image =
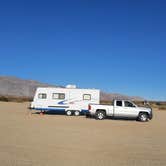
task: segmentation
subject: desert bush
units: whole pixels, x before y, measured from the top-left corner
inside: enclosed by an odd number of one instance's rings
[[[159,110],[166,110],[166,106],[161,106],[160,108],[159,106]]]
[[[0,101],[3,101],[8,102],[8,98],[4,96],[0,96]]]
[[[28,102],[32,101],[32,98],[28,97],[24,97],[10,96],[0,96],[0,101],[9,102]]]
[[[102,101],[104,100],[100,101],[100,104],[108,104],[108,105],[112,104],[112,101]]]

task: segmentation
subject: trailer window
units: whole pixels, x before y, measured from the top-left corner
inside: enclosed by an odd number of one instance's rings
[[[53,93],[52,95],[52,99],[65,99],[65,94],[63,93]]]
[[[64,93],[60,93],[59,95],[59,99],[65,99],[65,94]]]
[[[41,94],[38,94],[38,98],[41,99],[46,99],[47,98],[47,94],[43,93],[39,93]]]
[[[91,95],[89,94],[84,94],[83,96],[83,100],[91,100]]]

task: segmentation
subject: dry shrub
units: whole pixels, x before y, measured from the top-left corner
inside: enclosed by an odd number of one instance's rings
[[[100,104],[104,104],[105,106],[105,104],[110,105],[112,104],[112,101],[100,101]]]
[[[0,96],[0,101],[9,102],[27,102],[32,101],[32,98],[28,97],[24,97],[12,96]]]

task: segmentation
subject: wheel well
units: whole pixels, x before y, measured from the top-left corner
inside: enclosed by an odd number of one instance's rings
[[[149,113],[147,112],[139,112],[139,116],[141,113],[148,115],[149,118]]]
[[[82,112],[79,110],[74,110],[68,109],[64,111],[67,111],[65,112],[69,111],[73,112],[77,111]]]
[[[65,112],[69,111],[73,112],[73,110],[68,109],[66,110],[65,111]]]
[[[97,109],[96,112],[102,111],[103,112],[106,114],[106,110],[102,109]]]
[[[78,111],[81,112],[81,110],[73,110],[74,112]]]

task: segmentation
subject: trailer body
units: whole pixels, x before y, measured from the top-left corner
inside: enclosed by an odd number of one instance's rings
[[[82,113],[86,113],[88,110],[88,105],[91,104],[99,104],[100,100],[100,91],[96,89],[88,89],[68,88],[59,88],[45,87],[47,88],[40,87],[42,88],[37,88],[33,101],[31,104],[30,108],[35,110],[42,111],[54,111],[67,113],[67,111],[70,111],[70,113],[78,115],[78,114]]]

